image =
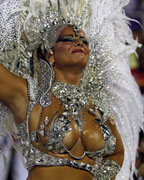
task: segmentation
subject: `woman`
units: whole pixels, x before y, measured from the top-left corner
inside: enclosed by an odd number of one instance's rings
[[[53,50],[55,55],[46,54],[46,59],[52,63],[54,63],[55,80],[68,84],[72,84],[76,86],[80,86],[80,81],[82,74],[83,70],[87,64],[90,51],[87,40],[83,32],[81,30],[79,35],[77,37],[72,27],[68,26],[61,30],[61,31],[56,44],[55,43]],[[84,125],[81,135],[79,135],[78,128],[70,116],[72,130],[64,137],[63,142],[67,148],[74,156],[79,157],[86,151],[92,151],[92,152],[104,149],[105,142],[102,135],[100,131],[100,127],[98,123],[94,122],[94,118],[102,118],[99,111],[97,116],[89,114],[89,109],[93,108],[91,102],[89,101],[82,113]],[[17,124],[23,123],[25,119],[28,107],[29,101],[27,90],[27,84],[25,79],[19,77],[14,75],[9,72],[1,65],[0,83],[2,87],[0,91],[1,100],[9,107],[14,115]],[[61,179],[93,179],[93,176],[88,172],[68,167],[47,167],[35,166],[30,172],[28,179]],[[29,121],[30,134],[35,131],[37,131],[37,125],[41,115],[40,123],[43,124],[45,119],[48,116],[50,120],[54,114],[60,107],[60,101],[53,95],[51,95],[52,101],[51,105],[47,108],[42,109],[41,105],[38,102],[32,110]],[[119,134],[117,130],[115,125],[112,125],[109,120],[107,123],[117,140],[117,144],[114,153],[104,159],[114,160],[121,166],[123,161],[124,153],[123,145]],[[72,157],[67,153],[54,153],[53,148],[50,153],[50,151],[43,147],[40,142],[42,141],[43,143],[47,142],[46,138],[41,136],[41,140],[32,144],[36,147],[41,151],[48,154],[64,159],[64,158],[73,160],[77,158]],[[83,163],[94,165],[95,163],[95,159],[92,159],[85,155],[84,157],[79,159],[79,162],[85,162]],[[59,113],[64,112],[64,105]],[[95,144],[96,140],[100,144]],[[74,38],[74,42],[70,41]],[[5,89],[9,89],[7,93]],[[58,176],[53,176],[58,173]],[[57,114],[55,118],[59,117]],[[4,80],[6,77],[7,81]]]
[[[79,23],[74,24],[72,20],[70,22],[70,15],[64,19],[64,6],[68,7],[68,2],[63,3],[59,1],[51,2],[44,1],[39,4],[31,1],[30,9],[25,5],[27,17],[22,27],[24,34],[21,35],[21,43],[25,44],[29,47],[25,50],[32,53],[30,61],[33,65],[33,60],[37,60],[39,64],[38,70],[36,70],[36,65],[30,69],[33,77],[38,80],[33,82],[30,77],[26,79],[13,74],[6,69],[3,65],[0,65],[0,100],[7,105],[13,114],[16,123],[17,131],[15,138],[20,145],[19,149],[21,150],[23,155],[26,159],[26,166],[29,172],[28,180],[49,179],[56,180],[65,179],[74,180],[110,179],[114,179],[120,170],[120,166],[122,166],[124,157],[124,149],[122,141],[116,126],[112,112],[109,108],[108,102],[104,92],[104,82],[106,85],[106,76],[104,76],[101,69],[105,63],[101,62],[106,56],[109,62],[110,57],[105,54],[107,50],[105,48],[105,53],[101,53],[103,45],[99,51],[101,59],[88,66],[88,61],[90,53],[89,43],[84,32],[81,30],[80,25],[84,19],[74,20]],[[87,18],[87,13],[90,1],[85,1],[84,5],[80,3],[82,11],[77,10],[75,15],[79,17],[77,13],[81,13],[81,17],[85,14],[83,18]],[[92,40],[90,40],[91,44],[91,51],[95,54],[94,46],[92,46]],[[57,10],[53,9],[57,3]],[[91,61],[96,58],[91,56]],[[107,85],[106,90],[110,88]],[[111,98],[114,101],[118,99]],[[104,66],[107,68],[108,63]],[[97,48],[100,46],[96,44]],[[106,96],[111,95],[107,93]]]

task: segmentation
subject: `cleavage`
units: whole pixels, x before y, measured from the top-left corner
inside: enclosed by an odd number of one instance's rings
[[[73,146],[77,143],[79,136],[78,128],[77,127],[74,121],[71,117],[66,116],[64,113],[64,107],[62,107],[60,111],[53,117],[53,121],[52,119],[51,121],[52,117],[59,108],[60,106],[58,100],[56,99],[52,96],[52,104],[48,107],[43,109],[41,116],[39,129],[38,126],[41,108],[39,104],[37,104],[34,108],[31,113],[29,124],[30,129],[30,133],[34,132],[32,131],[37,131],[39,136],[39,143],[46,149],[44,150],[50,151],[54,153],[64,153],[66,152],[62,146],[60,142],[61,142],[61,140],[68,150],[72,149]],[[43,133],[39,133],[40,131],[40,126],[43,126],[44,122],[47,118],[48,120],[49,118],[48,123],[44,129],[44,135]]]
[[[55,153],[64,153],[66,152],[64,148],[64,145],[69,151],[75,145],[79,137],[78,130],[74,122],[64,113],[62,113],[53,120],[45,129],[45,133],[42,140],[42,136],[41,139],[42,143],[43,141],[43,140],[47,139],[47,143],[45,140],[44,145],[44,146],[47,150],[52,152]]]

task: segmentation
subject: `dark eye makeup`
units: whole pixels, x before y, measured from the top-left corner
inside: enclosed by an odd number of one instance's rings
[[[65,36],[67,37],[58,38],[56,42],[56,43],[61,42],[75,42],[76,41],[73,36]],[[81,42],[87,45],[89,45],[89,43],[85,38],[81,37],[80,36],[80,40],[83,41]]]
[[[84,38],[80,38],[80,39],[84,44],[89,45],[89,42]]]
[[[74,42],[75,41],[73,37],[71,36],[65,36],[67,37],[58,38],[57,42]]]

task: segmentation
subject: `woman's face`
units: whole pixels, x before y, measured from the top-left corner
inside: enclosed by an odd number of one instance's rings
[[[84,69],[88,62],[89,55],[90,51],[89,47],[88,42],[83,31],[81,29],[80,32],[77,36],[72,27],[68,26],[67,26],[61,31],[57,41],[53,48],[54,55],[54,59],[55,65],[57,68],[67,67]]]

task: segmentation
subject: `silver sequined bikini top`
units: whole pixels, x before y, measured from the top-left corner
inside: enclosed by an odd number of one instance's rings
[[[71,123],[71,122],[68,117],[68,114],[65,112],[60,115],[50,124],[48,132],[44,132],[44,126],[48,124],[49,122],[48,118],[45,119],[44,122],[37,131],[35,131],[30,134],[29,133],[29,128],[28,123],[31,110],[32,110],[36,103],[33,96],[32,95],[34,92],[34,85],[32,80],[28,79],[29,94],[30,102],[27,114],[27,118],[26,121],[20,124],[17,124],[18,133],[20,138],[19,139],[19,143],[21,147],[23,156],[25,157],[26,161],[26,168],[30,171],[33,167],[37,165],[52,166],[70,166],[81,169],[86,170],[93,174],[95,173],[96,167],[91,165],[86,164],[77,162],[76,160],[81,159],[86,155],[91,158],[95,159],[98,157],[103,157],[109,154],[112,154],[115,149],[116,143],[116,139],[112,134],[111,130],[110,129],[102,120],[98,119],[94,119],[95,122],[99,124],[101,128],[101,132],[103,136],[105,141],[105,145],[104,149],[96,151],[97,152],[91,152],[85,151],[83,155],[80,157],[76,157],[72,155],[62,142],[62,141],[66,134],[72,130]],[[39,134],[44,136],[48,136],[49,140],[45,146],[45,148],[49,151],[53,153],[63,153],[67,152],[74,160],[65,159],[61,159],[51,155],[46,154],[42,152],[31,143],[39,141],[39,137],[38,139]]]

